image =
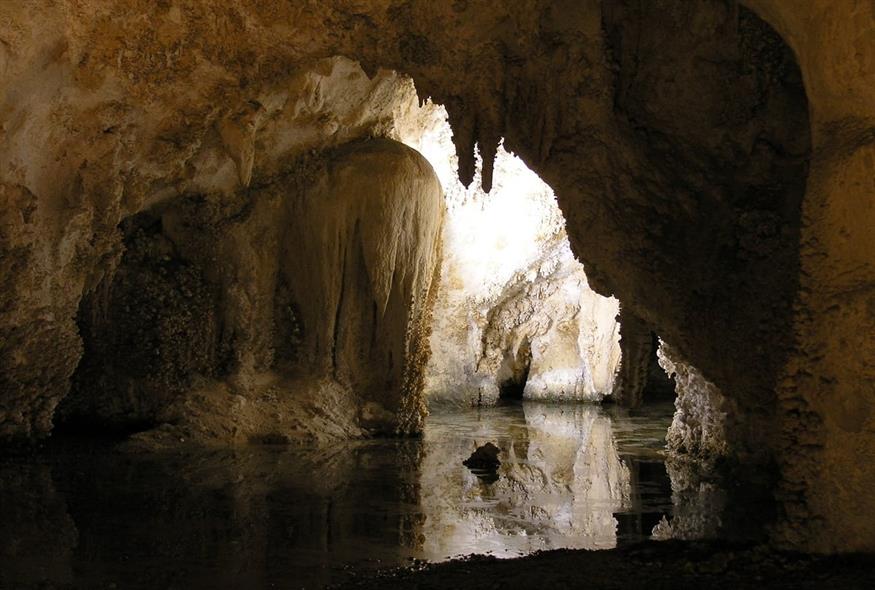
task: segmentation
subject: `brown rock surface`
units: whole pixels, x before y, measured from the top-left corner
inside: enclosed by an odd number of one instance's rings
[[[86,300],[80,319],[87,349],[60,413],[64,420],[125,427],[172,423],[154,433],[158,444],[175,438],[219,441],[278,440],[359,435],[369,431],[404,433],[419,430],[423,414],[422,374],[427,347],[433,277],[439,269],[442,202],[439,183],[425,160],[414,150],[393,141],[372,139],[352,144],[298,164],[298,171],[267,185],[225,198],[194,196],[168,202],[125,223],[126,251],[118,270]]]
[[[271,180],[295,152],[337,145],[380,129],[392,110],[384,66],[413,76],[418,92],[448,106],[464,182],[473,179],[475,142],[485,156],[484,185],[491,185],[491,158],[500,137],[554,188],[568,222],[568,234],[595,290],[618,297],[739,406],[728,444],[743,460],[779,461],[784,509],[780,540],[816,549],[875,549],[875,521],[857,517],[875,511],[871,390],[875,384],[875,248],[873,186],[875,95],[875,6],[854,0],[747,0],[746,7],[716,0],[467,2],[333,0],[319,3],[119,0],[110,2],[68,1],[5,4],[0,9],[0,78],[3,90],[0,133],[0,431],[4,437],[47,433],[55,406],[65,394],[82,349],[74,319],[83,295],[93,292],[121,259],[119,222],[161,201],[184,194],[233,194]],[[371,81],[350,70],[331,83],[332,66],[318,60],[339,54],[360,61]],[[326,101],[346,106],[340,118],[319,108]]]

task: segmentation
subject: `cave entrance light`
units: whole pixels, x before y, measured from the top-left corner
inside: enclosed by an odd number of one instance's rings
[[[430,404],[448,402],[463,405],[491,405],[500,398],[503,386],[512,381],[524,399],[547,401],[597,401],[610,393],[620,356],[616,299],[601,297],[589,288],[583,268],[572,252],[565,231],[565,220],[551,188],[519,158],[499,146],[495,162],[493,188],[487,195],[481,188],[482,159],[477,155],[477,174],[468,189],[458,179],[458,161],[445,108],[426,103],[414,122],[401,127],[401,140],[422,153],[434,167],[444,189],[447,214],[443,234],[442,274],[431,339],[432,356],[426,376],[426,393]]]

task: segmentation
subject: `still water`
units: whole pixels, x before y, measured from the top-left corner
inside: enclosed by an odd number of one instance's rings
[[[672,489],[661,454],[673,407],[656,405],[633,415],[589,405],[551,405],[528,403],[493,408],[433,410],[422,439],[357,441],[326,448],[253,447],[219,451],[183,450],[158,456],[123,453],[96,444],[55,444],[38,458],[0,459],[0,587],[186,588],[317,588],[366,568],[409,564],[414,560],[437,561],[477,552],[508,558],[551,548],[603,549],[644,539],[672,519]],[[501,448],[498,478],[480,478],[461,464],[478,445],[489,441]]]

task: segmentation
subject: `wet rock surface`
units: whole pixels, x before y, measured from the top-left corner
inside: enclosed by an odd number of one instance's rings
[[[498,457],[501,452],[499,448],[490,442],[477,447],[470,457],[461,463],[472,470],[489,471],[494,471],[502,464]]]

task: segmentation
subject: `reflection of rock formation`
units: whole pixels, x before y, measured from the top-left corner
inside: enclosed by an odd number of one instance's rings
[[[653,537],[660,539],[670,538],[688,540],[716,538],[724,523],[724,513],[726,505],[726,492],[712,473],[709,478],[702,468],[689,461],[667,461],[666,466],[671,481],[673,509],[671,519],[665,518],[653,528]]]
[[[516,555],[534,550],[558,547],[602,548],[615,546],[617,522],[612,514],[628,504],[630,495],[629,471],[620,459],[611,432],[611,420],[596,407],[586,406],[563,407],[528,402],[513,420],[491,419],[474,438],[458,437],[453,440],[426,438],[427,449],[421,472],[422,508],[426,518],[423,530],[425,555],[437,559],[460,553],[491,552],[498,556]],[[459,464],[461,458],[467,456],[476,441],[488,439],[495,441],[502,450],[498,481],[487,485]]]
[[[733,406],[717,387],[703,376],[697,369],[678,357],[677,352],[664,342],[660,342],[657,352],[659,363],[667,374],[674,377],[676,394],[674,416],[666,438],[670,455],[666,465],[671,480],[673,511],[672,519],[665,519],[654,527],[653,534],[655,538],[697,539],[714,538],[724,529],[727,498],[714,465],[728,454],[728,412],[732,411]]]
[[[130,455],[81,449],[57,454],[52,464],[28,467],[0,464],[0,588],[260,588],[289,586],[319,588],[335,580],[342,564],[368,559],[399,566],[421,545],[421,516],[415,509],[419,494],[415,476],[421,448],[416,441],[403,441],[391,448],[349,444],[300,452],[254,447],[223,450]]]

